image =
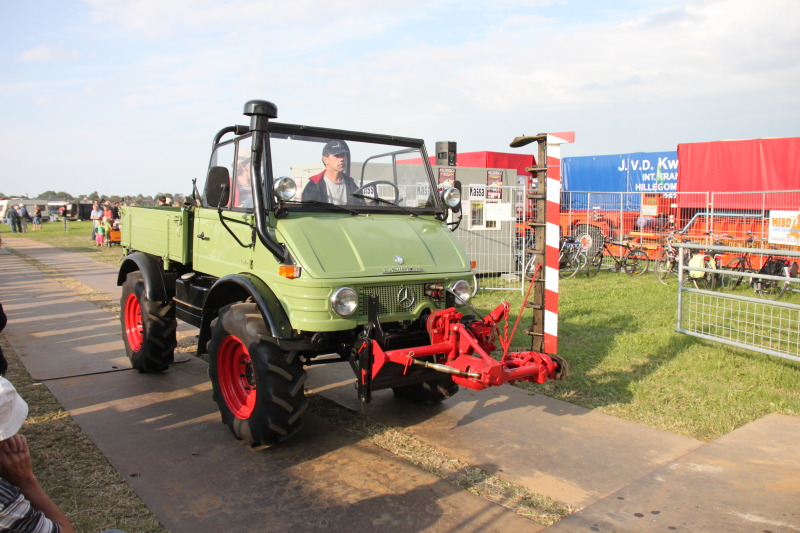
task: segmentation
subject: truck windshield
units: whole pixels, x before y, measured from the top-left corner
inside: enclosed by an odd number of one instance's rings
[[[297,193],[293,199],[285,203],[285,207],[307,210],[329,210],[331,204],[353,211],[408,212],[433,214],[438,208],[435,196],[436,191],[423,149],[419,146],[412,146],[408,139],[398,144],[392,144],[382,137],[370,138],[366,133],[348,137],[338,130],[339,138],[311,135],[305,131],[294,134],[270,131],[270,156],[273,180],[289,177],[297,184]]]

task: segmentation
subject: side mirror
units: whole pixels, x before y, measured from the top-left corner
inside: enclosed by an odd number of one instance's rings
[[[214,166],[209,169],[203,195],[203,205],[210,207],[214,207],[227,206],[230,198],[230,174],[227,167]]]

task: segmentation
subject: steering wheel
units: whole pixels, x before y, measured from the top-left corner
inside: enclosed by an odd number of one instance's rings
[[[386,200],[378,195],[378,185],[388,185],[394,189],[394,199],[390,201],[396,205],[400,196],[400,191],[397,185],[391,181],[381,180],[373,181],[358,188],[351,194],[361,194],[367,197],[365,199],[377,198],[382,200]],[[363,193],[369,189],[373,190],[374,195],[369,195]]]

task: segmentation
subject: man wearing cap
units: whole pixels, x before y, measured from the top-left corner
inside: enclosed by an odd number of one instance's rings
[[[8,380],[0,376],[0,531],[10,531],[40,533],[57,532],[72,533],[74,530],[68,518],[44,492],[33,472],[30,454],[25,437],[17,433],[28,415],[28,406]]]
[[[349,149],[345,141],[333,140],[324,145],[321,158],[326,170],[310,178],[302,193],[302,201],[317,201],[343,205],[350,203],[351,196],[358,188],[354,180],[344,172],[346,158],[349,156]]]

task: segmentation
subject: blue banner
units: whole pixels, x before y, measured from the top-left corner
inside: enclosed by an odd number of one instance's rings
[[[678,160],[676,151],[622,154],[599,156],[568,157],[562,159],[562,190],[567,191],[617,192],[661,193],[674,195],[677,190]]]

